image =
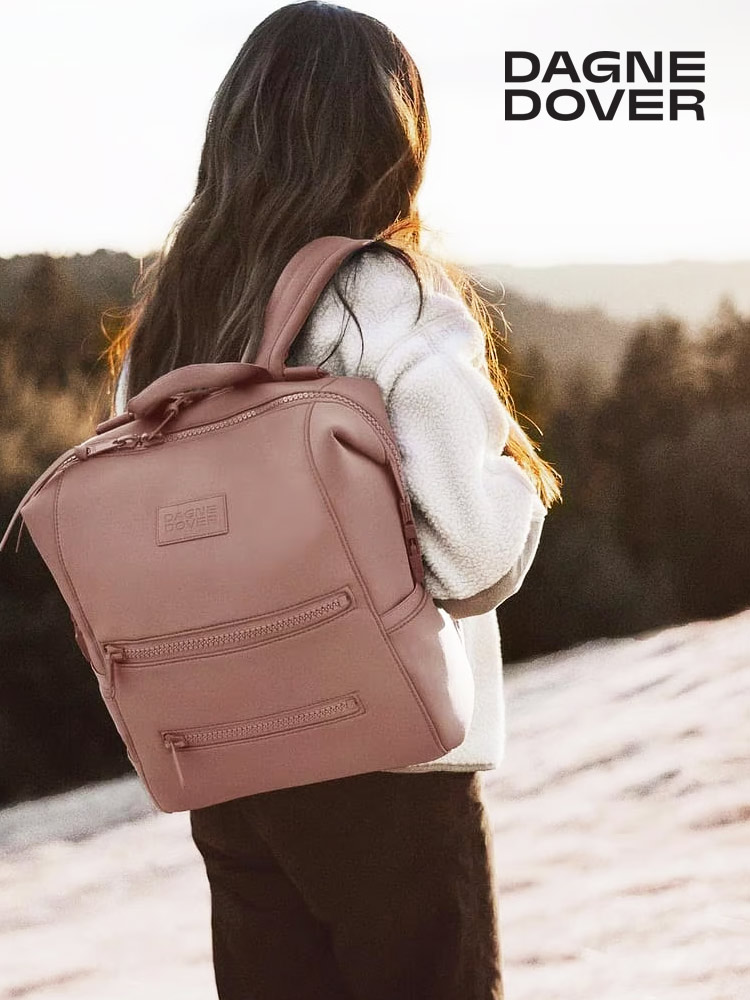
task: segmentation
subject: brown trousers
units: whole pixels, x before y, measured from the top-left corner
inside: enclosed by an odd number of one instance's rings
[[[288,789],[278,789],[190,811],[192,837],[203,858],[211,891],[211,928],[215,979],[220,1000],[500,1000],[503,994],[492,834],[483,800],[480,773],[440,771],[416,773],[371,772]]]

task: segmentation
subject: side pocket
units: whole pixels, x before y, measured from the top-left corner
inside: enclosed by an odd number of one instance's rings
[[[422,594],[417,607],[402,617],[398,625],[393,625],[388,635],[398,657],[411,678],[422,702],[434,724],[445,752],[459,745],[465,738],[473,713],[475,691],[473,672],[459,629],[446,613],[436,606],[426,591],[422,588]],[[401,602],[398,608],[403,608],[406,602]]]
[[[420,609],[428,596],[422,583],[416,583],[410,593],[393,607],[380,615],[381,621],[386,631],[390,632],[412,618]]]

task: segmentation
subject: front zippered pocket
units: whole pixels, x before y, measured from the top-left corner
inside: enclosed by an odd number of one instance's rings
[[[159,733],[165,748],[171,751],[173,762],[182,788],[184,788],[184,777],[176,751],[204,749],[235,743],[241,743],[269,737],[358,716],[364,713],[365,708],[356,691],[345,695],[290,710],[219,725],[164,730]]]
[[[141,639],[108,641],[103,643],[107,676],[109,681],[110,694],[114,694],[114,664],[127,668],[146,666],[157,663],[203,657],[247,648],[297,633],[338,617],[354,606],[354,597],[350,587],[346,586],[323,596],[279,611],[194,629]]]

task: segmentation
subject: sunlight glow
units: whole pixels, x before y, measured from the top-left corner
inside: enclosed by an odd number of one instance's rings
[[[520,265],[615,261],[643,262],[679,258],[726,259],[750,256],[750,221],[745,177],[750,176],[750,69],[741,47],[750,29],[750,6],[740,0],[716,0],[710,6],[697,0],[610,0],[604,5],[581,0],[468,0],[463,4],[374,0],[352,5],[388,23],[409,48],[422,72],[434,134],[419,208],[442,248],[464,262],[503,262]],[[0,46],[0,76],[6,144],[0,167],[0,254],[90,252],[102,247],[141,255],[157,248],[192,195],[208,110],[216,88],[248,33],[277,4],[252,0],[183,0],[111,0],[106,5],[88,0],[35,0],[7,6]],[[554,50],[567,49],[576,58],[600,48],[653,50],[706,50],[706,121],[598,121],[589,117],[563,123],[543,116],[531,121],[504,121],[503,51],[517,49],[536,52],[545,66]]]

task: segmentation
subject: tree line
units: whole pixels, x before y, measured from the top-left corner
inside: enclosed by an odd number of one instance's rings
[[[750,598],[750,515],[746,501],[750,479],[750,320],[725,299],[699,336],[690,335],[679,318],[668,315],[631,324],[619,365],[607,378],[594,358],[582,363],[548,337],[549,349],[524,346],[510,306],[505,312],[512,329],[501,357],[521,421],[563,477],[563,502],[550,510],[537,557],[520,592],[498,608],[504,659],[510,670],[527,658],[594,638],[626,635],[694,619],[727,615],[748,605]],[[93,424],[107,415],[102,354],[132,291],[139,263],[127,255],[99,251],[90,257],[56,258],[39,254],[0,262],[0,517],[3,528],[28,485],[63,450],[93,433]],[[96,680],[74,642],[69,612],[28,535],[14,553],[17,527],[0,556],[0,805],[125,773],[132,768],[100,696]],[[610,322],[602,312],[583,312],[589,324]],[[523,300],[523,323],[534,323],[533,303]]]

